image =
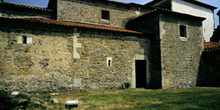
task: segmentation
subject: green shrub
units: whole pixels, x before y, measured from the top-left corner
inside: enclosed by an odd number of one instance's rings
[[[122,86],[118,88],[120,89],[128,89],[129,88],[131,84],[129,82],[125,82],[125,83],[121,85]]]
[[[3,91],[5,90],[0,90],[0,110],[6,110],[15,109],[13,108],[19,104],[18,100],[16,100],[12,97],[14,96],[11,96],[11,92]]]
[[[37,108],[44,109],[46,108],[42,105],[42,101],[41,98],[38,98],[32,95],[27,94],[23,93],[21,93],[17,95],[11,95],[11,92],[6,91],[2,90],[0,90],[0,110],[9,110],[26,109],[32,109]]]
[[[131,84],[129,82],[125,82],[124,84],[125,88],[129,88]]]

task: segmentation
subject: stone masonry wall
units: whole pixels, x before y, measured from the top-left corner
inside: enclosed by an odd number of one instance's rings
[[[160,27],[161,37],[161,51],[162,73],[162,88],[180,88],[187,87],[196,86],[196,83],[201,54],[203,49],[203,43],[202,24],[200,21],[196,20],[172,16],[166,15],[161,15]],[[187,39],[183,38],[180,38],[179,33],[179,25],[181,24],[186,25],[187,29]]]
[[[0,31],[0,49],[0,60],[1,62],[0,67],[1,75],[0,84],[1,82],[0,88],[6,88],[12,90],[29,91],[27,92],[36,91],[40,91],[42,92],[47,91],[51,91],[56,90],[54,91],[65,90],[72,90],[71,82],[72,84],[71,72],[72,56],[69,50],[71,49],[72,43],[68,41],[71,39],[66,36],[71,36],[71,34],[60,33],[56,33],[40,31],[33,31],[25,29],[18,30],[16,29],[3,28],[4,31]],[[19,44],[19,39],[23,36],[31,37],[33,40],[33,42],[29,44]]]
[[[132,69],[133,58],[137,55],[144,55],[149,56],[150,43],[149,39],[134,38],[126,37],[108,36],[96,33],[92,34],[82,34],[80,35],[84,37],[79,37],[79,41],[82,45],[82,49],[78,49],[81,57],[79,61],[81,64],[81,70],[77,72],[76,78],[78,79],[82,79],[82,83],[81,88],[88,90],[102,90],[107,88],[109,89],[113,88],[118,88],[123,84],[127,82],[132,83],[132,73],[133,67]],[[112,57],[112,66],[110,67],[107,66],[107,57]]]
[[[81,58],[77,59],[73,59],[73,32],[59,32],[36,30],[4,28],[0,28],[0,88],[3,89],[33,92],[73,91],[76,90],[98,90],[119,88],[121,84],[127,82],[131,83],[132,65],[133,57],[136,55],[149,55],[150,42],[148,38],[141,39],[120,34],[114,35],[109,32],[83,31],[79,31],[80,36],[77,42],[82,44],[81,48],[76,48]],[[22,37],[25,36],[31,39],[28,44],[22,44]],[[106,57],[112,57],[112,67],[107,66]],[[75,85],[75,79],[78,79],[78,86]]]
[[[93,3],[91,1],[77,0],[60,0],[60,1],[58,5],[58,19],[61,20],[68,20],[85,22],[101,24],[107,25],[120,27],[124,27],[128,20],[134,17],[138,16],[143,12],[147,12],[145,11],[149,9],[145,9],[141,10],[142,9],[131,10],[128,6],[122,5],[118,6],[114,4],[110,3],[108,3],[101,1]],[[105,21],[101,20],[101,10],[106,10],[110,12],[110,21]]]

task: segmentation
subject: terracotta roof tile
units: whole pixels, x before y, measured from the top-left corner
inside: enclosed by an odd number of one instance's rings
[[[205,18],[191,15],[187,14],[181,13],[167,9],[163,8],[155,8],[137,17],[133,18],[130,20],[129,20],[128,24],[131,22],[140,20],[141,19],[144,17],[148,16],[153,13],[160,12],[168,13],[180,16],[192,18],[197,19],[202,21],[206,19]]]
[[[51,13],[52,10],[46,8],[34,6],[20,4],[8,2],[0,1],[0,7],[3,8],[17,9],[18,8],[26,9],[30,9],[44,11],[50,11]]]
[[[93,29],[104,30],[108,31],[121,32],[125,33],[140,34],[144,34],[144,33],[136,31],[126,29],[122,28],[111,27],[107,26],[97,25],[90,24],[80,23],[65,21],[56,20],[52,19],[42,18],[38,17],[40,18],[32,17],[0,17],[0,21],[1,19],[8,20],[13,20],[17,22],[24,22],[37,23],[41,23],[51,25],[63,26],[72,27],[79,27]]]
[[[204,45],[204,52],[216,51],[220,51],[220,43],[216,42],[205,42]]]

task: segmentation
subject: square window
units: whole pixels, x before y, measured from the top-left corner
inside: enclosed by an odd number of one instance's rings
[[[110,20],[110,12],[105,10],[101,10],[101,19],[108,20]]]
[[[180,31],[179,29],[180,33],[180,37],[187,37],[186,26],[182,25],[179,26]]]

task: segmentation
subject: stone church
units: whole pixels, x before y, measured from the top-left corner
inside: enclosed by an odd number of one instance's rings
[[[120,89],[125,83],[130,84],[130,88],[141,88],[154,89],[161,88],[165,89],[170,88],[180,88],[196,86],[197,76],[199,70],[200,58],[204,48],[203,44],[208,34],[209,36],[211,30],[213,34],[214,25],[208,26],[209,29],[205,30],[206,22],[214,24],[209,17],[214,15],[213,10],[217,8],[195,0],[155,0],[144,5],[132,3],[125,3],[109,0],[50,0],[47,8],[38,7],[14,3],[6,2],[2,0],[0,3],[0,89],[33,92],[75,91],[87,91],[111,89]],[[197,7],[199,11],[194,14],[183,11],[173,8],[181,4],[184,7],[189,6],[190,8]],[[198,14],[200,12],[211,16],[203,16]]]

